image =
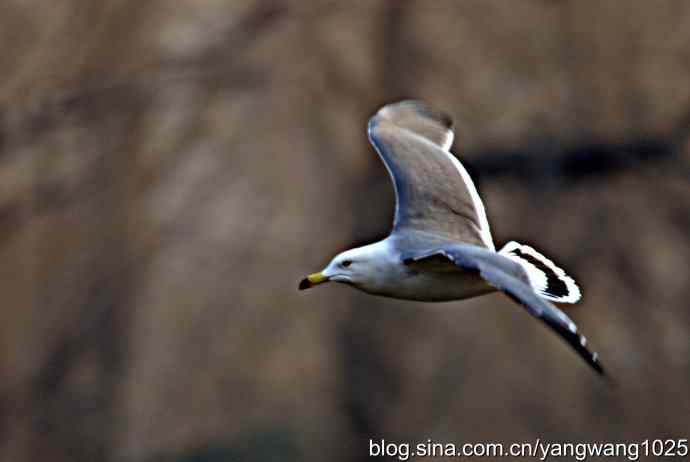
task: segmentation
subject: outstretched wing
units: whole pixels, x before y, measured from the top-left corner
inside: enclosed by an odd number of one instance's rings
[[[368,127],[369,138],[386,167],[392,179],[396,194],[396,209],[393,232],[408,229],[435,233],[451,239],[493,249],[494,246],[483,204],[472,181],[464,167],[449,151],[453,138],[452,123],[447,116],[435,112],[418,101],[403,101],[383,107],[370,119]]]
[[[477,247],[460,244],[455,244],[425,252],[414,254],[403,255],[404,264],[429,270],[432,266],[437,267],[443,260],[448,265],[453,265],[465,271],[475,272],[492,285],[526,308],[529,313],[543,322],[562,338],[597,372],[603,376],[604,372],[596,352],[591,352],[586,345],[586,338],[577,332],[577,327],[571,319],[556,307],[537,295],[531,287],[527,273],[521,265],[499,254]]]

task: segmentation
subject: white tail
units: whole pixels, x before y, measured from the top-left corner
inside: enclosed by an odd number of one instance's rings
[[[531,247],[511,241],[502,248],[499,253],[521,264],[526,271],[531,285],[535,292],[545,299],[560,303],[575,303],[580,300],[581,296],[580,290],[573,279],[565,274],[564,270],[558,267],[550,260]]]

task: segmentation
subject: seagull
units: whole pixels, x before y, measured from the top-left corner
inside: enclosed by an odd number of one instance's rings
[[[391,176],[396,198],[394,221],[391,233],[383,240],[337,254],[322,271],[309,275],[300,282],[299,289],[303,290],[330,281],[347,284],[370,294],[402,299],[431,302],[460,300],[500,291],[519,304],[563,339],[597,373],[605,375],[597,354],[588,349],[586,338],[578,333],[575,323],[552,303],[576,303],[582,295],[574,280],[552,261],[531,247],[511,241],[496,252],[484,207],[473,182],[465,168],[450,151],[454,135],[452,119],[419,101],[407,100],[384,106],[368,122],[368,138]]]

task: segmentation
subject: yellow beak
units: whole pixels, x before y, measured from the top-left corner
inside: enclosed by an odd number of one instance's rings
[[[328,277],[324,276],[322,272],[314,273],[309,275],[299,283],[299,290],[304,290],[310,288],[314,286],[329,281]]]

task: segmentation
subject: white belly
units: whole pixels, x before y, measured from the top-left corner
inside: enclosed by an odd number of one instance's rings
[[[364,291],[374,294],[395,298],[421,301],[438,302],[464,299],[486,294],[496,291],[496,288],[490,285],[478,275],[467,272],[421,272],[408,274],[403,277],[369,290],[362,287]]]

